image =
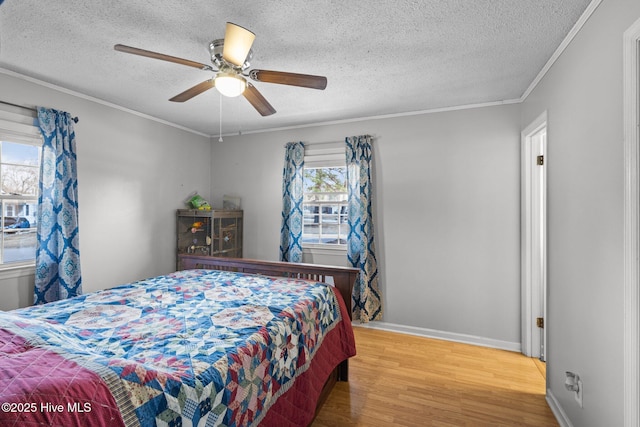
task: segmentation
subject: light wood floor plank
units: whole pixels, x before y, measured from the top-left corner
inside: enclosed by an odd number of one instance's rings
[[[422,426],[447,427],[509,426],[554,427],[559,426],[545,400],[545,364],[517,353],[360,327],[355,327],[357,354],[350,362],[349,383],[337,383],[312,426],[316,427],[353,427]]]

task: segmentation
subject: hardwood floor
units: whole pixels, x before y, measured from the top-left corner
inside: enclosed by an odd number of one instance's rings
[[[349,383],[338,382],[312,425],[313,427],[362,426],[370,427],[385,426],[527,426],[536,427],[559,426],[545,400],[544,364],[537,365],[535,360],[517,353],[354,326],[358,354],[350,362]]]

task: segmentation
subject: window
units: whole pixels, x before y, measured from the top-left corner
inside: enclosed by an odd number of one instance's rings
[[[36,252],[36,234],[37,218],[40,156],[42,141],[39,129],[33,125],[34,117],[32,112],[26,114],[22,111],[2,106],[0,110],[0,230],[0,270],[4,267],[34,264]]]
[[[347,220],[347,202],[346,167],[305,168],[303,184],[304,184],[303,215],[304,220],[303,237],[302,243],[334,245],[345,245],[348,231]]]
[[[305,165],[303,179],[304,192],[303,205],[303,230],[302,241],[303,247],[345,248],[348,230],[347,219],[347,192],[345,154],[344,143],[324,143],[305,147]]]
[[[40,152],[39,147],[29,144],[4,140],[0,140],[0,225],[2,229],[0,252],[3,265],[13,263],[31,261],[35,260],[36,246],[36,220],[39,173],[39,160]]]

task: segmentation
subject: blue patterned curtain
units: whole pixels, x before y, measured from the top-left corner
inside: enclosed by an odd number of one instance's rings
[[[302,262],[302,249],[303,213],[302,209],[303,197],[304,144],[300,142],[286,144],[284,167],[283,172],[283,200],[281,233],[280,254],[280,260],[290,262]]]
[[[39,126],[44,138],[44,143],[42,148],[38,206],[36,266],[34,304],[41,304],[82,294],[79,251],[76,152],[75,134],[71,116],[64,112],[38,107]]]
[[[348,219],[349,231],[347,239],[347,253],[348,259],[352,266],[360,269],[359,283],[353,289],[353,311],[354,319],[358,319],[362,322],[382,319],[382,308],[380,295],[378,287],[378,274],[377,263],[375,254],[374,231],[372,215],[372,186],[371,169],[372,159],[371,136],[366,136],[346,137],[346,156],[348,195]]]

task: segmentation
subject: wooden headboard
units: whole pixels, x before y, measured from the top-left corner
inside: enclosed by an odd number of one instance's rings
[[[238,258],[232,258],[178,254],[181,269],[195,269],[199,268],[226,271],[241,272],[265,275],[265,276],[298,278],[320,282],[327,282],[327,278],[332,277],[334,286],[338,289],[345,303],[349,313],[352,317],[352,303],[351,299],[353,287],[360,271],[354,268],[318,265],[312,264],[266,261]]]

